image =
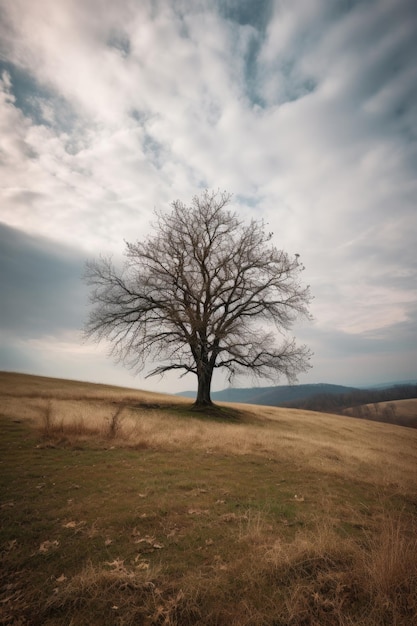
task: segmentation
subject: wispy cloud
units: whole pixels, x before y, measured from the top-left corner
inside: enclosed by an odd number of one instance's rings
[[[313,307],[316,323],[309,331],[317,355],[310,377],[316,380],[334,337],[343,336],[363,356],[360,345],[369,346],[369,354],[380,354],[385,346],[395,364],[378,371],[378,377],[394,378],[404,350],[402,330],[415,318],[417,265],[414,249],[417,238],[416,200],[417,128],[417,15],[413,0],[333,3],[329,0],[261,1],[127,1],[41,0],[3,0],[0,30],[0,57],[3,67],[0,89],[0,132],[2,195],[0,221],[27,234],[71,246],[80,259],[102,252],[122,253],[123,241],[142,237],[148,231],[153,207],[167,207],[176,197],[186,201],[202,187],[227,189],[235,193],[234,207],[246,217],[263,217],[275,234],[277,246],[301,254],[315,298]],[[79,314],[47,320],[64,333],[79,325]],[[362,364],[363,376],[371,379],[375,362],[370,358]],[[330,374],[338,373],[348,383],[348,368],[332,364]],[[26,321],[26,332],[39,339],[41,329]],[[339,363],[347,362],[346,343],[340,342]],[[44,292],[53,284],[45,271]],[[411,336],[407,354],[416,347]],[[27,293],[29,307],[37,307]]]

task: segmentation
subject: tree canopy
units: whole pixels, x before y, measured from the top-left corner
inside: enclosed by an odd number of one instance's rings
[[[211,405],[210,391],[213,373],[216,368],[226,368],[230,378],[245,372],[277,381],[282,374],[292,383],[298,374],[309,367],[310,351],[304,346],[297,346],[295,339],[285,335],[299,316],[309,316],[310,288],[301,284],[300,277],[303,268],[298,255],[290,256],[272,244],[272,233],[266,232],[263,221],[253,220],[247,223],[227,208],[232,196],[225,192],[205,191],[188,206],[177,200],[172,203],[170,212],[157,212],[152,234],[143,240],[126,244],[126,263],[119,271],[108,257],[87,263],[86,279],[91,288],[92,309],[86,327],[87,335],[97,340],[106,339],[110,341],[112,355],[137,372],[152,361],[150,376],[177,370],[183,374],[194,373],[198,380],[196,405]]]

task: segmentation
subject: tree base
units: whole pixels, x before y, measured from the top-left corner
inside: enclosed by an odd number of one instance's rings
[[[192,408],[195,409],[201,409],[203,410],[207,408],[211,408],[215,407],[215,406],[211,400],[209,401],[197,401],[197,400],[193,403]]]

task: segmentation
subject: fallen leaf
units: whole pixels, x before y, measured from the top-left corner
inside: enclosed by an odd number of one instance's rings
[[[124,560],[123,560],[119,558],[115,559],[111,562],[106,562],[106,564],[115,569],[119,569],[119,570],[124,568]]]
[[[152,544],[153,548],[157,549],[161,549],[164,548],[164,545],[160,543],[156,543]]]
[[[59,583],[61,583],[68,579],[67,578],[64,574],[61,574],[61,576],[57,578],[56,577],[56,582]]]
[[[80,527],[86,525],[86,521],[81,521],[77,522],[73,520],[70,521],[62,525],[63,528],[71,529],[75,529],[80,530]]]
[[[223,515],[222,515],[220,519],[223,521],[228,522],[234,521],[234,520],[238,519],[238,516],[234,513],[227,513]]]
[[[214,544],[214,543],[213,539],[207,539],[205,542],[206,546],[209,546]]]
[[[105,546],[108,546],[112,544],[112,539],[108,538],[107,537],[104,543],[105,543]]]
[[[135,558],[134,559],[135,566],[139,569],[148,569],[149,567],[149,562],[143,558],[141,554],[137,554]]]
[[[213,569],[220,570],[226,570],[229,568],[228,567],[224,562],[221,556],[222,555],[215,555],[214,558],[214,564],[212,565]]]
[[[48,552],[50,549],[58,547],[59,543],[59,540],[55,540],[51,541],[47,540],[40,544],[39,551],[39,552],[44,553]]]
[[[146,535],[145,537],[145,541],[149,544],[151,545],[152,544],[155,542],[156,538],[153,536]]]
[[[189,492],[189,495],[193,497],[197,496],[203,493],[207,493],[207,489],[201,488],[195,488]]]

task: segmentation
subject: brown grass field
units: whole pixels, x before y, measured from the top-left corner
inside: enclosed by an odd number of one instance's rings
[[[344,410],[344,414],[349,415],[362,417],[369,420],[383,421],[413,428],[417,428],[417,398],[407,399],[369,404],[349,408]]]
[[[409,626],[417,622],[417,429],[306,411],[224,403],[211,412],[194,411],[188,399],[130,389],[0,372],[1,419],[0,494],[1,532],[0,625],[43,625],[290,626]]]

